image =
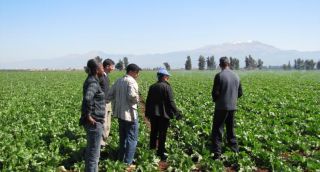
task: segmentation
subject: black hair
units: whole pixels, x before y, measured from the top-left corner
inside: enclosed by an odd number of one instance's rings
[[[157,73],[158,82],[159,81],[161,81],[164,76],[167,76],[161,73]]]
[[[114,61],[108,58],[109,59],[105,59],[103,62],[103,67],[105,68],[107,66],[115,65]]]
[[[221,57],[219,61],[221,63],[219,65],[223,67],[224,67],[228,65],[229,65],[230,62],[229,61],[228,57],[223,56],[225,57]]]
[[[85,72],[89,75],[96,75],[97,73],[97,68],[98,70],[100,63],[101,65],[101,59],[100,59],[96,57],[97,58],[88,60],[87,64],[88,65],[83,68],[85,68]]]
[[[127,73],[131,72],[129,71],[138,72],[142,70],[138,65],[134,64],[129,64],[126,68],[126,73]]]

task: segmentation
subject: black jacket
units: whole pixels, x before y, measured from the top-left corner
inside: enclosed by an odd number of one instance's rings
[[[108,93],[110,86],[109,82],[110,83],[109,77],[108,75],[104,75],[99,78],[99,83],[101,88],[105,95],[105,101],[107,98]]]
[[[160,81],[150,86],[146,102],[146,117],[150,118],[152,116],[157,116],[164,117],[168,119],[172,118],[176,116],[180,115],[180,111],[178,110],[174,101],[172,88],[171,87],[169,83],[165,81]]]

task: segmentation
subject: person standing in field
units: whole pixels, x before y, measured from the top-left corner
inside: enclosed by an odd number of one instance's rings
[[[109,59],[105,59],[103,62],[103,64],[104,74],[99,78],[100,80],[100,85],[105,95],[105,100],[107,97],[110,86],[110,81],[109,74],[114,70],[115,66],[114,66],[115,64],[113,60]],[[101,146],[105,146],[106,144],[107,139],[109,135],[111,127],[111,117],[112,109],[111,104],[110,102],[106,104],[105,112],[105,116],[104,121],[102,138],[101,142]],[[107,100],[106,101],[107,103]]]
[[[139,124],[138,121],[138,111],[137,111],[139,99],[138,85],[136,81],[139,75],[139,71],[141,71],[141,68],[135,64],[129,64],[126,69],[126,75],[118,79],[111,88],[108,94],[107,98],[108,102],[112,101],[113,109],[113,114],[118,118],[119,126],[119,135],[120,139],[119,152],[119,159],[128,165],[128,168],[134,168],[135,166],[133,163],[134,156],[138,139]]]
[[[180,112],[177,108],[173,96],[173,91],[169,83],[170,74],[165,69],[161,68],[157,73],[158,80],[155,84],[151,85],[149,89],[148,94],[146,101],[146,117],[150,120],[151,124],[150,143],[150,149],[156,149],[157,143],[157,139],[158,141],[157,157],[158,155],[163,162],[168,158],[165,154],[165,146],[167,130],[169,126],[169,120],[175,117],[180,120],[182,116]]]
[[[86,135],[87,144],[85,154],[85,172],[98,172],[98,166],[100,154],[100,144],[102,137],[103,126],[105,114],[105,95],[99,84],[99,79],[103,74],[103,68],[102,64],[100,60],[96,58],[97,59],[90,59],[87,63],[85,70],[88,75],[83,85],[83,96],[81,114],[80,123],[85,129],[87,136]]]
[[[219,65],[222,71],[215,75],[213,87],[212,92],[212,98],[215,103],[215,108],[212,129],[213,149],[214,155],[214,159],[220,159],[221,153],[221,147],[222,137],[224,129],[224,124],[226,124],[227,136],[227,140],[229,145],[234,152],[239,152],[234,128],[235,122],[234,118],[237,107],[237,99],[242,96],[242,89],[239,77],[229,68],[230,63],[228,57],[221,57]]]

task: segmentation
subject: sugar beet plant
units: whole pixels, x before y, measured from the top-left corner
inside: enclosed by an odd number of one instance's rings
[[[320,169],[320,131],[319,127],[320,119],[320,72],[238,72],[242,81],[244,91],[244,95],[239,101],[239,109],[236,115],[236,132],[240,148],[240,154],[233,154],[227,147],[223,147],[224,155],[221,161],[212,161],[210,137],[214,106],[210,96],[213,76],[218,71],[210,72],[179,71],[173,73],[170,82],[173,87],[177,104],[185,117],[180,121],[172,120],[167,139],[168,162],[169,166],[167,171],[189,171],[193,170],[210,171],[222,171],[232,167],[245,171],[265,170],[272,171],[315,171]],[[85,132],[78,124],[82,94],[82,85],[86,76],[84,72],[76,71],[74,72],[0,72],[0,171],[56,171],[57,167],[61,166],[74,171],[84,171],[84,162]],[[158,167],[158,159],[153,151],[148,150],[149,130],[143,119],[143,104],[140,104],[140,127],[138,148],[136,153],[137,167],[136,171],[156,171]],[[117,120],[113,118],[111,133],[107,147],[102,151],[99,165],[100,171],[124,171],[125,165],[116,159],[118,140],[118,127]],[[155,80],[155,72],[143,71],[138,81],[142,96],[145,100],[148,88]],[[122,72],[116,72],[110,75],[112,81],[121,76]]]

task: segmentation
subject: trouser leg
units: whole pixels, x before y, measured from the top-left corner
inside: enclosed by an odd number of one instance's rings
[[[95,125],[87,124],[85,124],[85,127],[87,135],[87,145],[85,153],[85,171],[88,172],[97,172],[98,170],[98,164],[100,156],[100,143],[102,135],[102,128],[103,128],[101,123],[97,122]]]
[[[150,149],[156,149],[157,143],[158,134],[159,130],[159,127],[158,122],[159,124],[157,117],[153,116],[150,119],[151,125],[150,140],[150,145],[149,143]]]
[[[134,157],[138,140],[138,136],[139,126],[138,119],[137,119],[133,122],[126,122],[127,124],[127,131],[126,129],[127,135],[126,133],[127,138],[125,140],[126,147],[125,151],[125,155],[124,162],[128,164],[132,164]]]
[[[157,125],[159,125],[159,144],[157,152],[157,154],[161,156],[164,155],[165,151],[165,146],[167,130],[169,126],[169,119],[168,119],[161,117],[160,118],[159,122],[161,122]]]
[[[215,110],[214,115],[212,130],[213,149],[213,152],[220,155],[221,153],[221,146],[223,133],[224,127],[224,123],[227,115],[227,111],[223,110]]]
[[[126,147],[125,140],[127,136],[125,135],[127,134],[126,131],[126,125],[124,120],[120,119],[118,119],[119,127],[119,147],[118,158],[121,162],[122,161],[124,160],[124,156]]]
[[[234,126],[235,122],[234,121],[235,111],[228,111],[227,117],[225,123],[226,123],[227,139],[228,143],[230,147],[234,152],[238,152],[239,150],[238,151],[238,146],[235,133]]]
[[[111,127],[111,112],[112,114],[111,107],[111,103],[107,103],[109,104],[106,104],[105,113],[105,115],[103,127],[103,132],[102,136],[101,145],[103,146],[107,143],[105,143],[110,133]]]

